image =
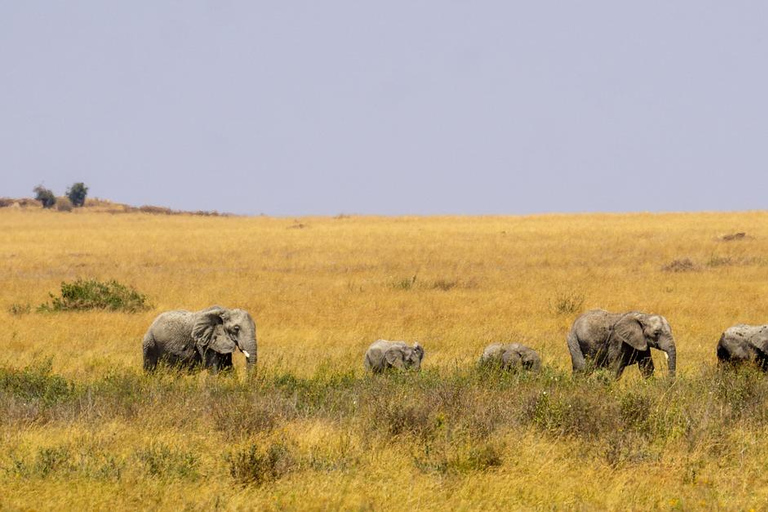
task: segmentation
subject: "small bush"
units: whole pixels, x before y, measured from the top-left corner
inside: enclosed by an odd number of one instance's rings
[[[43,207],[42,201],[36,199],[28,198],[22,198],[15,201],[16,204],[21,207],[33,207],[38,208]]]
[[[270,432],[284,420],[292,418],[295,414],[291,407],[280,397],[265,399],[259,396],[241,395],[234,395],[228,394],[212,402],[211,415],[216,429],[222,432],[228,439],[233,440],[251,436],[258,433]]]
[[[57,211],[61,211],[68,212],[72,211],[73,205],[71,201],[68,197],[64,196],[65,197],[60,197],[56,199],[56,203],[55,206]]]
[[[425,473],[456,474],[466,474],[472,472],[482,472],[496,469],[502,465],[504,445],[489,441],[470,440],[465,443],[446,442],[436,446],[430,443],[424,444],[424,453],[413,457],[414,467]]]
[[[454,279],[438,279],[432,283],[432,288],[444,291],[447,291],[457,286],[458,285],[458,281]]]
[[[8,309],[9,314],[16,316],[27,314],[31,313],[31,306],[27,303],[28,304],[13,303]]]
[[[607,431],[614,430],[620,425],[620,418],[614,402],[610,400],[605,400],[601,393],[589,393],[562,395],[543,391],[528,398],[523,407],[523,419],[544,431],[556,435],[563,435],[588,440],[593,440],[598,438]]]
[[[186,451],[173,449],[161,443],[153,443],[147,448],[139,450],[135,453],[135,458],[139,464],[143,467],[147,474],[164,479],[178,478],[187,479],[195,479],[199,476],[197,469],[199,462],[199,458],[193,453]]]
[[[44,187],[41,184],[34,187],[33,191],[35,194],[35,199],[42,203],[43,208],[50,208],[54,206],[56,202],[56,197],[52,191]]]
[[[709,267],[714,267],[729,266],[735,263],[732,258],[727,256],[723,257],[721,256],[717,256],[713,254],[705,264]]]
[[[671,262],[667,264],[662,266],[662,271],[669,272],[685,272],[698,270],[697,265],[693,261],[688,258],[681,259],[676,259]]]
[[[77,182],[70,186],[66,191],[66,195],[75,207],[81,207],[84,205],[88,190],[88,188],[81,182]]]
[[[392,283],[392,287],[395,289],[404,290],[409,290],[415,287],[417,279],[417,275],[415,274],[411,277],[397,280]]]
[[[388,434],[392,436],[397,436],[405,434],[415,435],[421,437],[429,437],[436,424],[435,420],[432,419],[432,408],[429,404],[417,403],[406,404],[394,403],[389,403],[387,408],[379,413],[382,414],[376,418],[376,423],[383,426],[388,429]]]
[[[8,393],[26,400],[34,400],[49,405],[59,402],[70,397],[73,393],[74,386],[61,376],[52,374],[52,359],[48,359],[21,369],[5,368],[0,368],[0,392]]]
[[[605,435],[605,439],[602,445],[601,449],[597,448],[602,454],[605,461],[611,468],[616,469],[628,465],[657,460],[659,456],[651,452],[647,440],[630,431],[620,431],[608,432]]]
[[[139,211],[143,213],[156,214],[161,214],[170,215],[174,213],[170,208],[148,205],[144,205],[139,207]]]
[[[40,448],[34,458],[30,461],[16,457],[12,457],[12,472],[24,478],[37,477],[43,478],[53,473],[69,473],[74,471],[75,467],[72,461],[72,454],[69,446],[62,446],[58,447],[46,447]]]
[[[13,205],[15,202],[14,200],[10,198],[6,198],[2,197],[1,199],[0,197],[0,208],[8,207]]]
[[[559,315],[564,314],[573,314],[581,311],[586,300],[583,294],[576,292],[565,292],[557,295],[557,296],[550,300],[550,310],[554,313]]]
[[[230,474],[237,483],[243,485],[261,485],[267,482],[277,480],[290,472],[294,467],[295,461],[287,446],[280,442],[272,442],[265,448],[260,448],[257,444],[252,444],[247,448],[228,454],[225,458],[229,465]]]
[[[730,241],[743,240],[747,238],[747,236],[746,232],[735,232],[737,233],[727,234],[720,237],[720,240],[725,241]]]
[[[49,294],[52,300],[50,304],[43,304],[38,307],[38,311],[42,312],[65,311],[72,311],[98,309],[113,311],[121,311],[134,312],[151,309],[146,296],[129,287],[119,283],[114,280],[103,282],[95,280],[79,279],[72,283],[62,282],[61,287],[61,296],[59,297]]]

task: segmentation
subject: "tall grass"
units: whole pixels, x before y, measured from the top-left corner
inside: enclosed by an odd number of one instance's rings
[[[766,454],[768,381],[758,371],[719,372],[715,366],[715,346],[722,329],[737,322],[765,323],[768,232],[766,213],[667,215],[603,215],[476,218],[300,218],[309,229],[289,229],[294,219],[183,216],[4,210],[0,211],[1,321],[5,325],[0,365],[0,504],[9,509],[357,509],[760,509],[768,498],[761,482]],[[198,309],[214,304],[246,308],[258,322],[260,368],[248,378],[239,355],[232,375],[162,372],[145,376],[141,368],[141,338],[156,314],[172,308]],[[656,360],[657,377],[645,382],[633,368],[617,383],[603,373],[572,379],[564,334],[580,310],[598,307],[616,311],[637,309],[666,315],[678,343],[678,379],[668,382],[663,357]],[[45,315],[32,313],[28,305],[44,303],[50,290],[81,277],[131,284],[151,298],[155,308],[135,312],[92,310]],[[421,374],[370,376],[362,371],[362,351],[376,338],[417,340],[427,349]],[[545,366],[539,374],[508,374],[475,368],[477,359],[487,343],[520,341],[539,350]],[[699,263],[695,272],[667,272],[663,266],[686,258]],[[749,232],[749,238],[725,245],[717,237],[735,231]]]

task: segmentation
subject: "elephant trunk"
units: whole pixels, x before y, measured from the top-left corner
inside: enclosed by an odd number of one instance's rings
[[[253,372],[257,360],[257,346],[255,325],[249,329],[242,329],[240,337],[238,341],[238,345],[240,349],[244,354],[246,358],[246,367],[249,373]]]
[[[675,377],[676,369],[676,349],[674,340],[671,336],[669,337],[665,337],[660,340],[658,348],[664,352],[667,356],[668,362],[669,376],[673,378]]]

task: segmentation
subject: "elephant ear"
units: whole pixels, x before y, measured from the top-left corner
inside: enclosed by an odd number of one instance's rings
[[[520,364],[522,358],[520,353],[517,351],[512,349],[508,349],[503,353],[502,360],[505,367],[512,367]]]
[[[211,340],[216,326],[223,323],[221,316],[224,310],[220,308],[210,308],[198,314],[198,316],[193,326],[192,333],[192,337],[199,346],[207,346]]]
[[[643,327],[638,319],[635,315],[629,314],[621,318],[614,326],[614,336],[619,340],[629,345],[637,351],[644,351],[648,349],[648,344],[644,334]]]
[[[393,347],[386,351],[385,356],[387,363],[391,366],[401,370],[404,369],[404,354],[402,348],[398,347]]]
[[[413,347],[413,351],[417,354],[419,361],[423,360],[424,354],[424,350],[422,346],[417,342],[416,342]]]
[[[753,346],[761,352],[766,355],[768,355],[768,328],[763,327],[750,340]]]

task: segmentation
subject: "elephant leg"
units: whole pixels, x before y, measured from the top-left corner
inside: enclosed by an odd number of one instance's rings
[[[143,345],[143,366],[145,371],[153,371],[157,368],[158,359],[155,348],[154,340],[152,339],[145,338]]]
[[[577,338],[574,332],[570,332],[567,337],[567,343],[572,361],[572,368],[574,373],[586,371],[586,362]]]
[[[610,368],[613,372],[616,380],[620,379],[626,366],[628,365],[631,357],[631,353],[627,353],[622,346],[614,343],[613,343],[608,346],[605,358],[605,366]]]
[[[653,375],[654,371],[654,365],[652,357],[649,350],[642,353],[637,362],[641,373],[644,378],[649,378]]]
[[[230,352],[229,354],[225,354],[221,356],[220,367],[221,370],[224,371],[232,370],[233,368],[232,355]]]

